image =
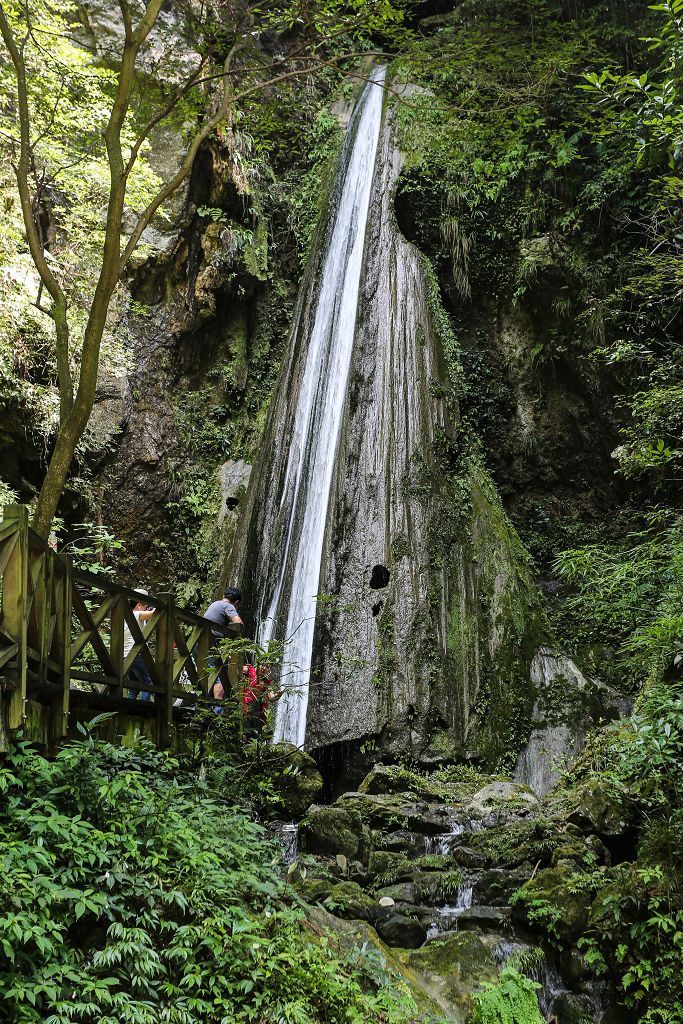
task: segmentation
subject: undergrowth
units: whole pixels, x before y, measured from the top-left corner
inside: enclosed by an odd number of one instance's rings
[[[185,770],[178,760],[138,739],[132,747],[117,747],[91,737],[63,748],[53,762],[45,759],[25,742],[17,743],[0,768],[0,1020],[9,1024],[210,1024],[247,1021],[302,1024],[370,1021],[397,1024],[410,1018],[414,1008],[400,986],[389,985],[380,963],[359,954],[351,961],[334,951],[327,937],[313,941],[300,910],[289,898],[278,868],[279,852],[245,810],[228,804]]]

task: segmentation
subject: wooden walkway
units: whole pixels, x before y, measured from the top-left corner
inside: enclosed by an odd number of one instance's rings
[[[176,606],[171,594],[141,595],[114,582],[107,576],[74,568],[69,558],[54,551],[30,528],[26,506],[6,506],[0,529],[0,751],[7,746],[7,730],[23,729],[50,748],[75,730],[76,720],[85,720],[105,711],[115,711],[119,717],[141,718],[150,724],[146,730],[161,747],[169,744],[174,723],[174,702],[194,692],[197,700],[206,699],[221,669],[211,666],[212,622]],[[140,655],[153,682],[151,688],[129,678],[130,669]],[[132,611],[135,601],[143,601],[155,612],[142,631]],[[240,689],[241,666],[234,657],[224,672],[234,693]],[[128,691],[152,690],[153,701],[129,700]],[[134,640],[131,649],[124,655],[124,625]],[[232,629],[233,636],[239,636],[241,627]]]

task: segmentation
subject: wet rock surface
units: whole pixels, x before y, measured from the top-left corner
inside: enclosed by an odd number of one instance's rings
[[[372,943],[392,949],[394,959],[410,971],[411,983],[424,990],[450,1021],[466,1023],[472,1006],[472,995],[509,963],[539,983],[539,1006],[544,1020],[572,1024],[604,1023],[609,1003],[604,984],[597,979],[576,944],[593,914],[585,866],[602,863],[607,871],[611,853],[598,831],[618,828],[627,816],[609,817],[600,794],[579,792],[570,821],[566,803],[539,800],[528,788],[508,779],[477,777],[468,768],[457,783],[457,772],[417,778],[394,767],[377,765],[353,793],[345,793],[329,806],[312,805],[300,832],[309,876],[295,884],[304,898],[321,901],[334,920],[364,922],[373,934]]]

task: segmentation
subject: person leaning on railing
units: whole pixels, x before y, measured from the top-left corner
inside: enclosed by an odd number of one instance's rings
[[[225,666],[220,651],[220,641],[229,634],[229,626],[234,625],[242,625],[243,621],[239,614],[238,609],[242,596],[241,591],[236,588],[227,588],[222,598],[212,603],[204,613],[203,617],[216,624],[216,629],[212,628],[212,644],[210,650],[208,663],[211,668],[220,667],[220,671],[213,685],[210,696],[219,701],[223,700],[225,696],[225,688],[222,678],[222,673]],[[218,714],[221,708],[216,708]]]
[[[137,682],[148,685],[152,689],[153,681],[141,654],[137,654],[129,673],[130,677]],[[145,623],[154,615],[154,610],[144,601],[132,602],[134,616],[144,633]],[[124,623],[123,657],[126,658],[133,646],[135,641],[126,623]],[[151,701],[152,693],[145,690],[138,693],[133,690],[128,690],[127,697],[134,700],[138,696],[140,700]],[[135,592],[139,594],[148,595],[148,591],[139,587]]]

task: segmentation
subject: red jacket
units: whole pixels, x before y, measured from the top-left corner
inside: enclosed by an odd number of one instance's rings
[[[265,723],[266,717],[266,712],[270,699],[274,696],[271,691],[272,682],[268,676],[267,670],[263,667],[258,670],[252,665],[246,665],[245,682],[243,688],[242,695],[243,715],[250,715],[253,711],[252,704],[257,703],[260,707],[261,718]]]

